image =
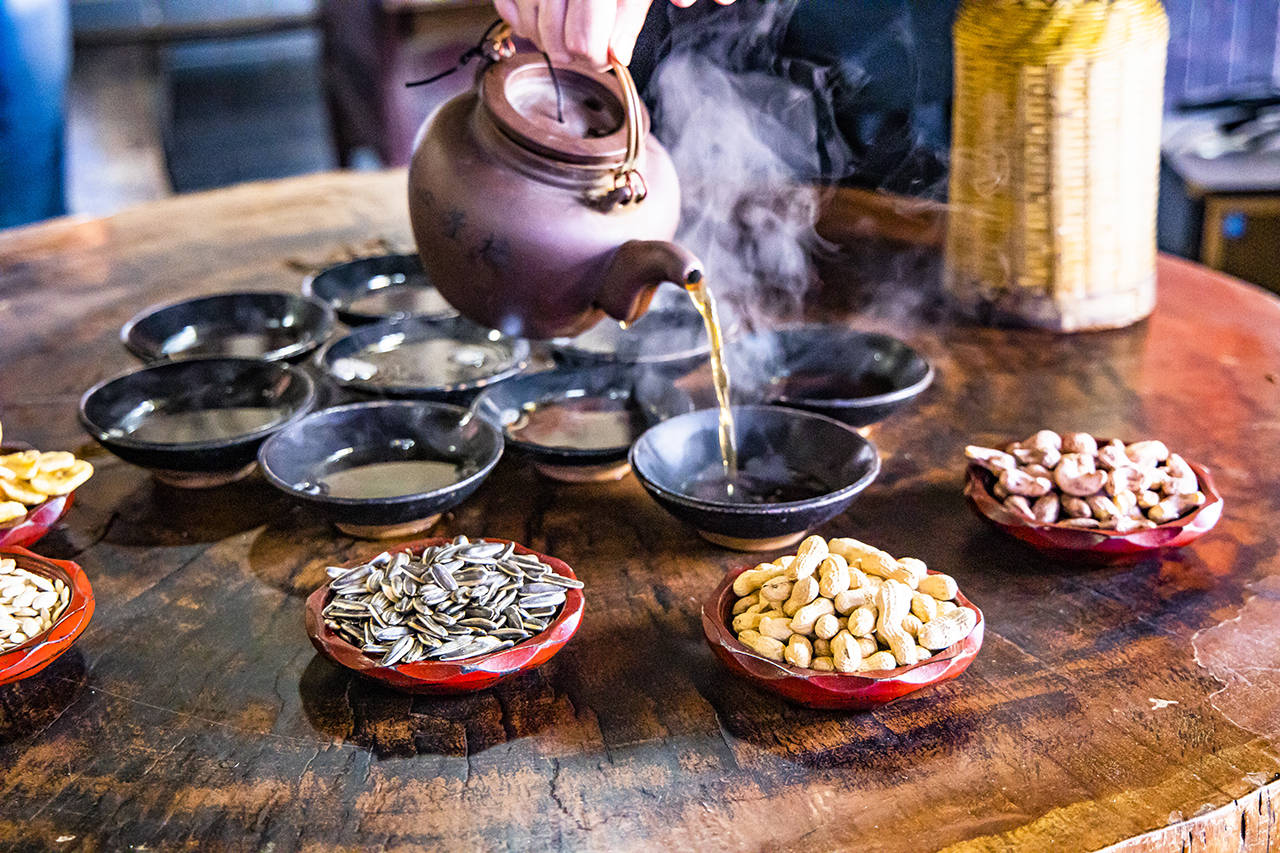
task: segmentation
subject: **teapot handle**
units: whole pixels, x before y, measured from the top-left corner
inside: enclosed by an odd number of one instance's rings
[[[608,59],[622,90],[627,147],[623,162],[614,176],[613,190],[607,194],[614,203],[623,205],[642,202],[647,195],[647,184],[636,166],[641,152],[643,121],[642,104],[637,87],[626,65],[621,62],[610,47]]]

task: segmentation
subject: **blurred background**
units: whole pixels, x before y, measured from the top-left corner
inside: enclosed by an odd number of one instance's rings
[[[471,85],[470,69],[423,88],[405,89],[403,84],[449,67],[496,16],[488,0],[0,0],[0,228],[70,212],[102,216],[138,202],[236,183],[338,168],[382,168],[406,163],[417,126],[437,104]],[[1280,0],[1166,0],[1172,31],[1167,77],[1160,221],[1160,247],[1280,291]],[[807,72],[830,101],[833,121],[856,155],[843,183],[941,199],[944,194],[951,80],[950,27],[956,0],[801,0],[777,46],[786,63],[767,60],[793,77]],[[758,0],[743,0],[730,13],[707,2],[685,12],[656,2],[633,67],[642,84],[682,28],[740,23]]]

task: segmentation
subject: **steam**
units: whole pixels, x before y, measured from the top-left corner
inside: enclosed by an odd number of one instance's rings
[[[730,348],[735,403],[759,397],[769,372],[770,346],[757,337],[755,347],[745,345],[745,336],[799,321],[806,294],[817,281],[812,258],[828,248],[815,231],[820,202],[817,180],[844,171],[851,156],[830,121],[830,93],[822,69],[807,68],[803,85],[782,76],[772,59],[795,3],[752,4],[746,27],[702,27],[680,37],[658,67],[646,91],[658,133],[674,162],[681,181],[682,213],[679,241],[702,258]]]

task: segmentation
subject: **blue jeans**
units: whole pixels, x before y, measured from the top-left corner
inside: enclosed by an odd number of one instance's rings
[[[68,0],[0,0],[0,228],[18,225],[65,213],[63,158],[65,92],[71,57]]]

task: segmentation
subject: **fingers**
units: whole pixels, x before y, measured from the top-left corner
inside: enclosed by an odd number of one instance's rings
[[[511,26],[514,31],[518,21],[518,10],[514,0],[493,0],[494,6],[497,12],[504,22]]]
[[[514,6],[515,13],[514,20],[504,18],[511,24],[514,35],[531,40],[540,46],[540,40],[537,23],[539,0],[513,0],[509,5]]]
[[[597,68],[605,68],[608,64],[607,53],[618,13],[617,0],[567,0],[564,22],[564,38],[567,50],[571,55],[585,59]]]
[[[610,45],[621,64],[630,65],[635,43],[644,24],[652,0],[619,0],[616,20],[610,40]]]
[[[554,62],[563,64],[570,60],[565,38],[566,10],[567,0],[540,0],[537,13],[538,43],[542,50],[546,52]]]

